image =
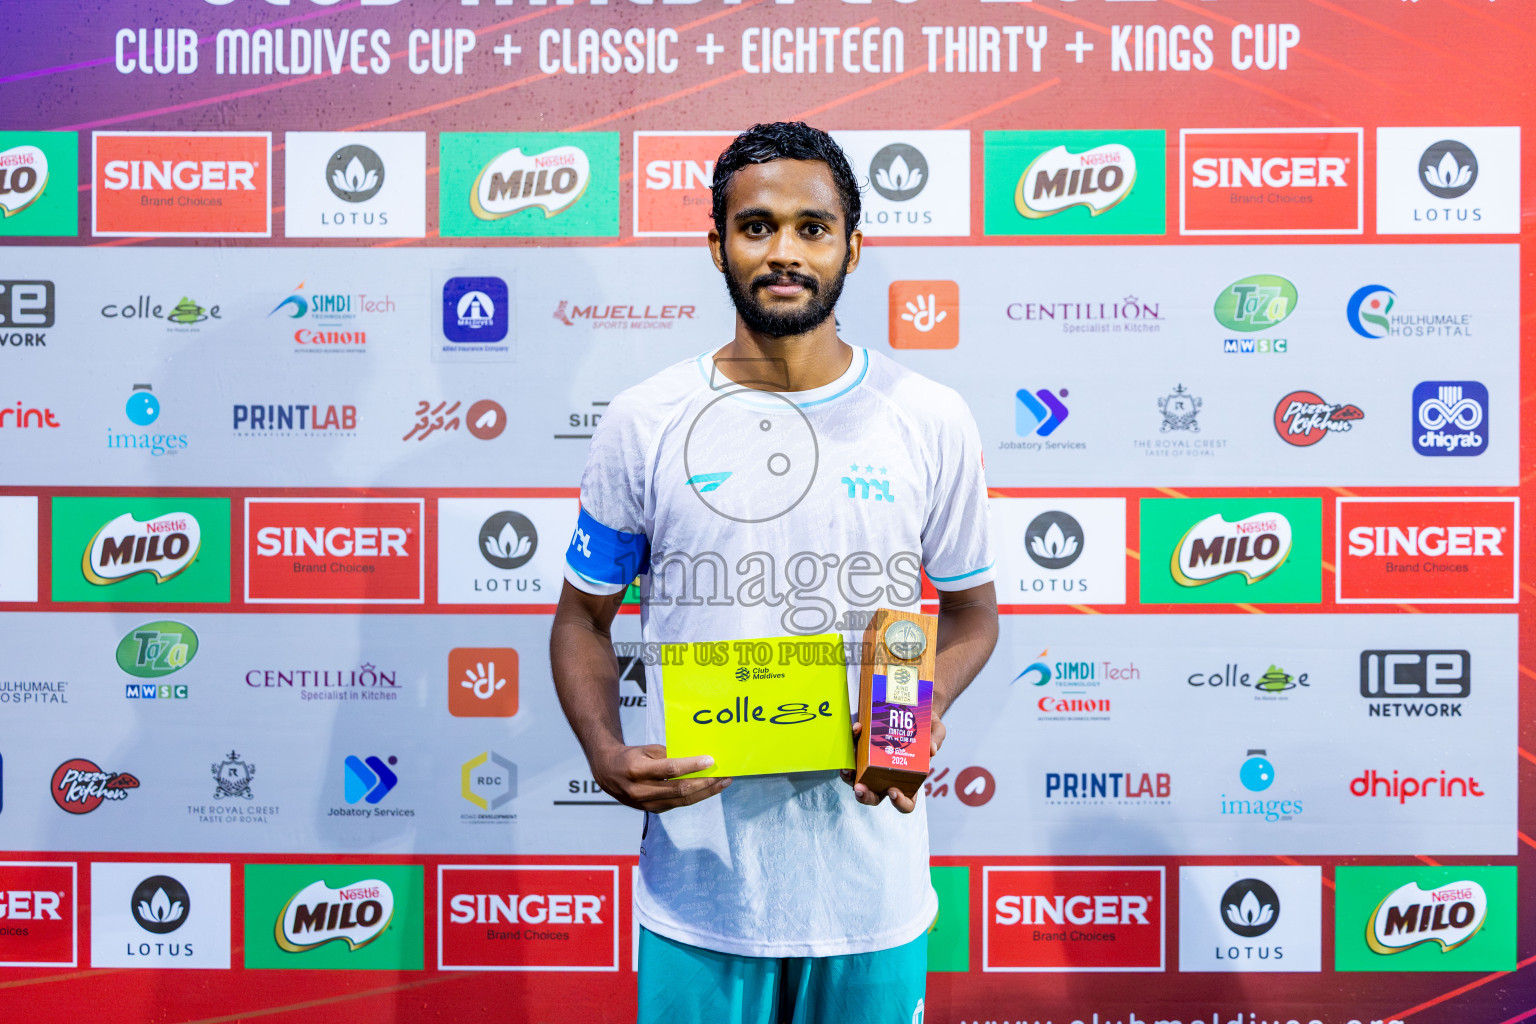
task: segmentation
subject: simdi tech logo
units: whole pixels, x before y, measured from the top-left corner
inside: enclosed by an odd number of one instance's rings
[[[1157,130],[1127,130],[1123,131],[989,131],[984,133],[984,230],[986,235],[1160,235],[1165,233],[1165,133]]]
[[[1335,969],[1339,971],[1468,972],[1514,971],[1515,967],[1516,868],[1512,866],[1421,866],[1365,867],[1341,866],[1335,869]]]
[[[438,969],[449,970],[615,972],[619,971],[619,867],[606,865],[556,866],[534,865],[500,866],[443,864],[438,868]]]
[[[1340,603],[1516,603],[1519,599],[1519,500],[1515,498],[1350,498],[1336,500],[1336,600]]]
[[[97,236],[186,237],[271,236],[270,132],[98,132],[94,133],[93,234]]]
[[[424,600],[424,499],[354,498],[247,498],[245,507],[246,555],[245,600],[250,603],[339,604],[420,603]]]
[[[56,497],[52,499],[52,597],[54,601],[227,603],[230,599],[230,502],[225,498]]]
[[[615,132],[556,133],[444,133],[440,137],[440,231],[443,237],[507,236],[542,237],[614,237],[618,236],[619,134]]]
[[[713,225],[711,184],[716,160],[737,134],[733,132],[701,131],[660,132],[636,131],[633,136],[633,164],[632,185],[634,189],[633,234],[637,237],[704,237]]]
[[[1141,499],[1140,575],[1141,601],[1146,604],[1169,603],[1321,603],[1322,499],[1300,498],[1198,498],[1194,499]]]
[[[1187,235],[1292,235],[1359,234],[1364,230],[1364,193],[1363,128],[1297,128],[1293,129],[1185,129],[1180,131],[1180,232]]]
[[[78,136],[72,132],[0,132],[0,237],[72,237],[78,235]]]
[[[245,866],[245,967],[257,969],[421,970],[424,964],[424,878],[421,866],[316,864],[253,864]]]

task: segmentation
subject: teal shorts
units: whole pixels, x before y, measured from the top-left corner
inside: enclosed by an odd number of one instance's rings
[[[638,986],[638,1024],[923,1024],[927,963],[927,933],[904,945],[878,952],[824,957],[754,957],[725,954],[677,942],[642,928],[640,932]]]

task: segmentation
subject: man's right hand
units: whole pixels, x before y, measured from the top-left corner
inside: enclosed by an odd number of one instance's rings
[[[591,766],[594,777],[604,791],[626,805],[649,812],[659,813],[672,808],[693,804],[718,794],[731,784],[730,777],[677,778],[714,766],[713,758],[706,756],[673,759],[667,757],[664,745],[652,744],[639,746],[616,746],[592,757]]]

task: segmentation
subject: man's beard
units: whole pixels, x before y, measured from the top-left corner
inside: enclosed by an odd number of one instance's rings
[[[779,338],[803,334],[819,326],[831,316],[842,291],[851,255],[851,249],[823,296],[814,278],[791,271],[784,271],[761,275],[752,281],[750,291],[743,290],[723,252],[724,276],[729,295],[740,318],[753,332]],[[809,295],[805,304],[797,309],[782,311],[770,310],[757,300],[758,289],[774,284],[795,283],[804,287]]]

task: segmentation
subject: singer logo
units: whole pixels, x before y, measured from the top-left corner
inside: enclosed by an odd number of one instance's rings
[[[989,972],[1164,971],[1165,952],[1163,867],[985,867],[983,873],[983,970]]]
[[[1517,498],[1444,499],[1340,498],[1337,502],[1336,600],[1342,603],[1403,603],[1424,604],[1513,603],[1518,601],[1519,534],[1517,527],[1519,507]]]
[[[82,560],[82,571],[90,582],[97,585],[109,585],[142,573],[152,574],[158,584],[174,578],[191,566],[199,551],[201,534],[197,519],[185,512],[172,512],[140,522],[130,513],[125,513],[111,520],[92,537]]]
[[[93,233],[99,236],[270,236],[270,132],[239,133],[98,132],[94,134],[94,169]]]
[[[77,963],[76,938],[76,865],[72,862],[21,862],[0,862],[0,967],[74,967]]]
[[[330,888],[323,879],[312,882],[297,893],[284,905],[279,918],[276,940],[280,948],[291,953],[303,952],[334,940],[342,940],[351,951],[362,948],[379,937],[388,927],[394,915],[394,893],[386,882],[376,879],[367,879],[341,888]]]
[[[634,133],[634,236],[703,237],[713,225],[711,188],[715,162],[734,137],[734,132],[682,132],[670,133],[639,131]]]
[[[424,517],[423,499],[251,499],[246,501],[246,601],[253,603],[337,604],[420,603],[424,598],[424,566],[421,530]]]
[[[521,971],[618,971],[619,965],[618,867],[608,866],[498,866],[440,865],[439,870],[440,926],[439,969]]]
[[[1358,234],[1363,231],[1363,129],[1356,128],[1255,131],[1239,129],[1187,129],[1180,132],[1181,232],[1188,235],[1277,235]]]

